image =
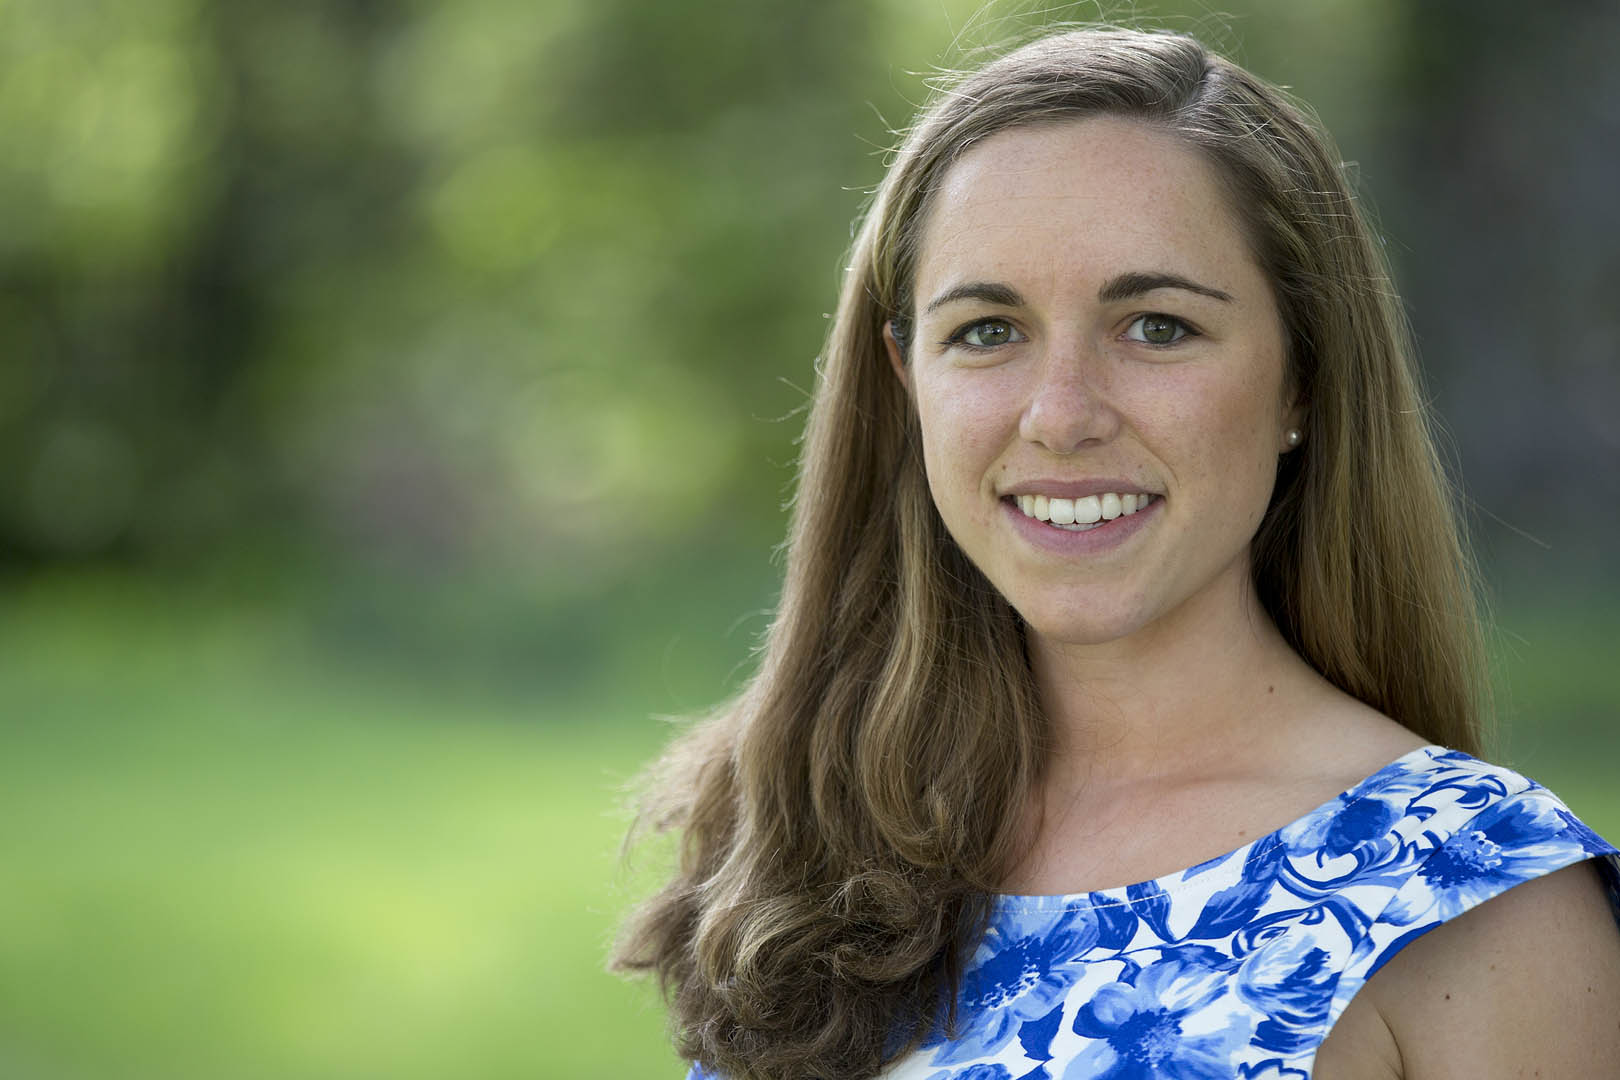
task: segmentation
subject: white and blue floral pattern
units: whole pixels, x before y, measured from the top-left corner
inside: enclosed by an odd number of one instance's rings
[[[1510,770],[1432,745],[1408,754],[1303,818],[1226,855],[1162,878],[1132,886],[1070,896],[997,896],[989,928],[964,975],[955,1036],[937,1035],[883,1074],[889,1080],[1308,1080],[1318,1046],[1355,993],[1380,966],[1412,940],[1516,884],[1596,857],[1620,919],[1620,855],[1544,788]]]

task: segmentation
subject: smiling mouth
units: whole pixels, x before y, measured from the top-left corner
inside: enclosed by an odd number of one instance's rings
[[[1117,518],[1134,514],[1149,505],[1156,496],[1148,493],[1107,493],[1075,499],[1052,498],[1042,495],[1026,495],[1008,496],[1008,500],[1026,516],[1066,531],[1089,531]]]

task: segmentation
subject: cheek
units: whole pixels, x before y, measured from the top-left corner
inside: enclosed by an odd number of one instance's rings
[[[1181,448],[1174,463],[1179,479],[1245,503],[1260,502],[1253,514],[1257,525],[1275,478],[1277,430],[1282,412],[1280,385],[1261,371],[1241,379],[1226,377],[1217,370],[1190,372],[1188,378],[1163,387],[1151,405],[1143,405],[1159,416],[1159,429]]]
[[[998,454],[1007,443],[1006,431],[1016,431],[1017,412],[989,380],[943,379],[918,382],[915,399],[923,438],[925,465],[937,502],[944,496],[960,496],[978,488],[986,479]]]
[[[1212,434],[1212,443],[1223,448],[1215,467],[1223,470],[1235,509],[1242,510],[1241,529],[1251,537],[1263,518],[1275,483],[1278,459],[1276,446],[1281,413],[1280,388],[1272,378],[1256,377],[1247,383],[1232,389],[1211,418],[1220,428]]]

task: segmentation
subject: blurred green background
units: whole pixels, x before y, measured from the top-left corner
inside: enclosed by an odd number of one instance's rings
[[[694,713],[738,684],[772,603],[796,436],[853,219],[934,66],[1036,21],[1098,18],[1095,4],[982,14],[956,0],[541,0],[282,0],[0,0],[0,856],[0,1078],[677,1077],[654,992],[602,973],[614,921],[658,867],[620,868],[621,788],[670,732],[659,716]],[[1620,74],[1604,52],[1620,35],[1620,6],[1256,0],[1107,9],[1197,31],[1317,106],[1376,203],[1494,588],[1505,759],[1546,781],[1610,837],[1620,834],[1615,784],[1620,500],[1619,230]]]

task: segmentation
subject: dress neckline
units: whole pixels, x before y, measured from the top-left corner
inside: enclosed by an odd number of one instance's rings
[[[1418,759],[1434,760],[1437,755],[1453,752],[1437,744],[1429,744],[1407,752],[1293,821],[1284,823],[1229,851],[1167,874],[1136,883],[1094,890],[1052,894],[992,893],[992,913],[1068,909],[1087,906],[1106,907],[1127,903],[1136,897],[1161,893],[1172,894],[1193,884],[1206,872],[1218,867],[1234,867],[1239,871],[1259,844],[1277,845],[1281,832],[1297,829],[1315,820],[1338,812],[1344,807],[1375,794],[1392,782],[1410,773]]]

